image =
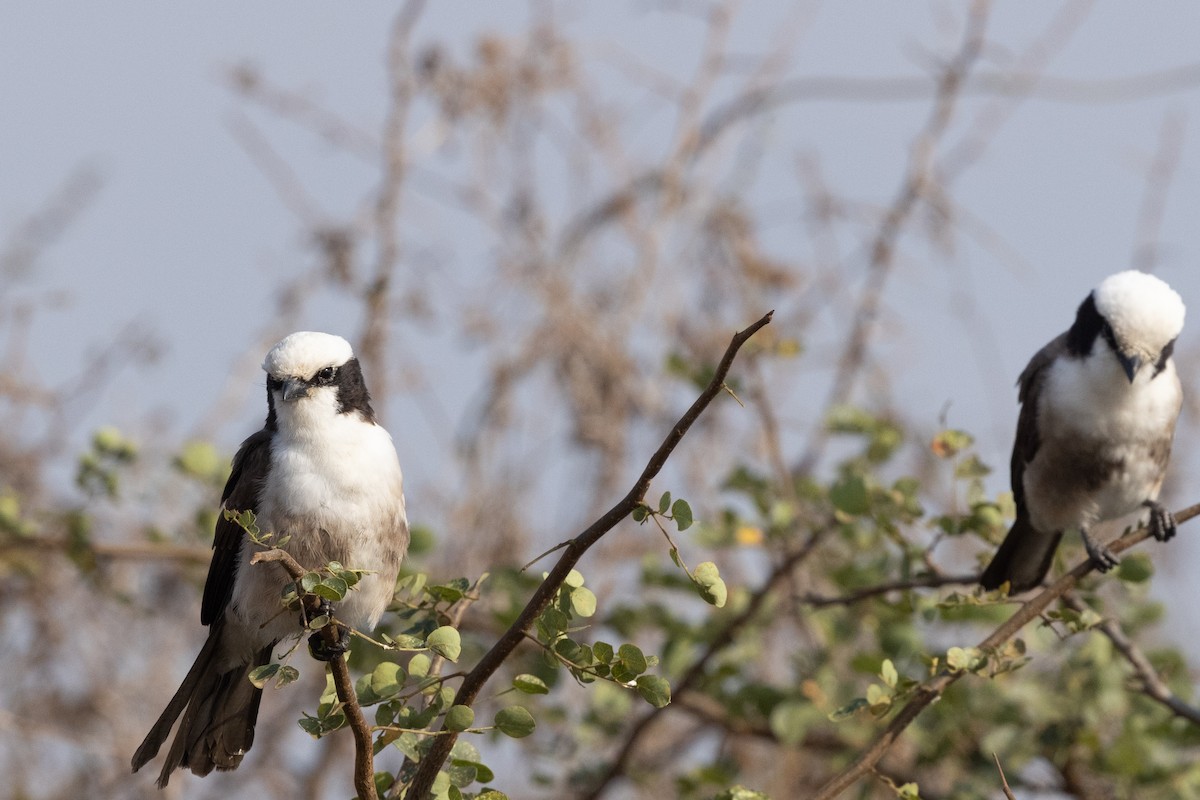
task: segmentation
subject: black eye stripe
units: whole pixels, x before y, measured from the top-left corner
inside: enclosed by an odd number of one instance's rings
[[[338,368],[330,366],[320,370],[314,377],[312,382],[319,385],[326,385],[332,383],[336,377]]]

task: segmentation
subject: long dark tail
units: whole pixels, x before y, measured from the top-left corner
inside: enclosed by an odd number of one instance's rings
[[[182,713],[182,719],[157,781],[159,787],[165,787],[172,772],[179,767],[186,767],[199,776],[207,775],[214,769],[231,770],[236,768],[252,744],[262,691],[249,681],[248,676],[253,667],[270,661],[273,645],[259,652],[251,663],[223,672],[217,671],[216,664],[221,654],[222,623],[218,621],[212,627],[202,649],[181,685],[133,756],[132,769],[136,772],[156,755],[168,736],[176,720]]]
[[[1061,532],[1047,534],[1035,530],[1027,518],[1021,515],[1016,520],[994,557],[981,576],[980,583],[985,589],[994,590],[1006,581],[1010,582],[1010,592],[1014,593],[1032,588],[1042,583],[1049,569],[1054,555],[1062,536]]]

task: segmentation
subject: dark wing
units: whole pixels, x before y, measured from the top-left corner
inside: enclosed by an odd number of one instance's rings
[[[237,523],[226,519],[221,514],[216,523],[212,557],[202,600],[201,620],[204,625],[210,625],[222,615],[230,597],[237,569],[239,551],[245,532]],[[233,461],[231,474],[222,493],[222,510],[251,511],[257,513],[260,492],[270,466],[270,447],[271,431],[264,429],[254,434],[243,442]]]
[[[1012,489],[1019,517],[1025,516],[1023,477],[1025,468],[1034,458],[1040,446],[1041,439],[1038,427],[1038,398],[1045,380],[1047,367],[1056,358],[1065,357],[1067,334],[1063,333],[1037,352],[1021,374],[1018,381],[1021,409],[1011,459],[1010,473]]]

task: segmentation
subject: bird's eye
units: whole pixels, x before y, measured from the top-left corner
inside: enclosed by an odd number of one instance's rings
[[[326,367],[317,373],[316,377],[319,382],[327,384],[333,381],[337,371],[335,367]]]

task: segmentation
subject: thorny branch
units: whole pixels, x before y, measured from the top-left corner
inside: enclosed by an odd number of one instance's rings
[[[949,672],[944,670],[919,687],[915,695],[899,712],[883,732],[847,767],[828,781],[816,795],[816,800],[831,800],[867,774],[899,737],[929,705],[942,696],[946,689],[964,675],[966,671]],[[986,652],[993,650],[1016,634],[1027,624],[1041,615],[1049,605],[1072,590],[1081,578],[1095,570],[1092,561],[1088,558],[1054,583],[1029,599],[1006,621],[978,645],[979,649]],[[1150,537],[1150,531],[1146,525],[1125,534],[1110,544],[1109,549],[1117,555]],[[1200,503],[1186,508],[1174,515],[1178,524],[1200,515]]]
[[[770,322],[774,312],[770,312],[733,337],[707,386],[676,424],[650,459],[642,473],[624,498],[590,526],[569,542],[562,555],[513,623],[466,677],[455,698],[456,704],[471,705],[485,684],[524,639],[524,634],[552,601],[566,577],[585,552],[641,504],[653,478],[657,475],[684,436],[716,396],[723,391],[726,378],[741,347],[759,330]],[[439,735],[421,762],[410,786],[408,796],[412,798],[423,798],[429,793],[438,772],[456,741],[457,734]]]

